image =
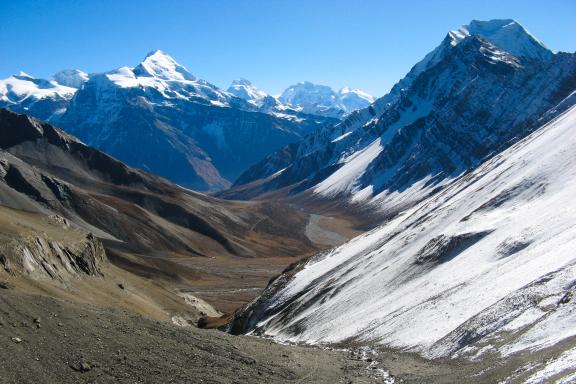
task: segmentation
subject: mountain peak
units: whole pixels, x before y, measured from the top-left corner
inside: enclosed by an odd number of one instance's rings
[[[470,36],[477,36],[486,40],[495,46],[517,57],[542,60],[546,60],[550,58],[553,53],[531,34],[520,24],[512,19],[495,19],[486,21],[473,20],[467,25],[462,26],[457,30],[450,31],[448,35],[450,39],[450,44],[454,46]]]
[[[247,86],[252,86],[252,82],[244,78],[239,78],[241,79],[236,79],[232,81],[232,86],[236,85]]]
[[[144,61],[134,68],[134,75],[141,76],[156,77],[165,80],[188,80],[193,81],[197,79],[192,74],[188,72],[186,68],[179,64],[170,56],[161,50],[154,50],[146,55]]]
[[[20,72],[16,75],[13,76],[19,78],[35,79],[32,76],[23,71],[18,71]]]
[[[89,75],[81,70],[73,69],[66,69],[60,71],[56,73],[52,76],[53,78],[58,84],[78,89],[87,81],[89,80]]]
[[[374,97],[366,92],[362,91],[361,89],[348,87],[349,86],[343,86],[338,92],[338,94],[342,95],[351,94],[355,94],[373,102],[375,99]]]
[[[230,86],[227,91],[235,96],[243,99],[248,101],[253,100],[259,100],[269,95],[263,91],[254,86],[249,80],[243,78],[239,78],[241,79],[234,80]]]
[[[147,53],[145,57],[145,60],[149,58],[149,57],[158,56],[165,56],[171,58],[170,56],[163,51],[159,49],[157,49]]]

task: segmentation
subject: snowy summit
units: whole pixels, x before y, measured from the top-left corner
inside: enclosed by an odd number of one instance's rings
[[[184,80],[195,81],[196,77],[189,73],[187,69],[176,62],[172,57],[160,50],[155,50],[146,55],[144,61],[134,68],[133,72],[138,76],[146,76],[155,77],[164,80]]]
[[[450,31],[449,35],[452,40],[452,45],[455,45],[470,36],[479,36],[487,40],[497,47],[515,56],[533,59],[550,59],[552,52],[542,43],[525,29],[522,25],[511,19],[506,19],[502,20],[496,19],[497,20],[483,21],[473,20],[467,25],[462,26],[457,30]]]
[[[249,81],[245,79],[240,79],[238,80],[234,80],[230,86],[227,91],[235,96],[243,99],[249,101],[258,101],[269,95],[267,93],[261,90],[256,87]]]

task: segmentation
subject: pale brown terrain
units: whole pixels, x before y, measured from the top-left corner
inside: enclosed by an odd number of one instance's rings
[[[242,202],[222,200],[182,188],[163,179],[129,167],[102,153],[84,145],[58,129],[26,116],[0,109],[0,205],[23,211],[63,217],[72,225],[92,233],[103,242],[107,257],[116,268],[112,274],[130,272],[130,278],[138,277],[175,295],[174,300],[184,300],[179,296],[193,294],[206,300],[220,312],[230,313],[256,296],[272,277],[278,274],[288,265],[330,245],[310,240],[305,231],[311,217],[308,213],[282,202]],[[342,241],[353,233],[339,222],[327,231],[343,231]],[[318,229],[320,233],[325,225],[323,220]]]

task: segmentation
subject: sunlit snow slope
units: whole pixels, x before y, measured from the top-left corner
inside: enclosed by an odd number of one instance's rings
[[[260,300],[245,312],[244,330],[275,337],[280,340],[311,343],[337,342],[349,340],[409,349],[428,357],[459,356],[470,357],[489,352],[508,356],[519,351],[534,351],[546,348],[576,335],[576,134],[575,93],[553,113],[564,112],[518,143],[451,183],[441,192],[415,206],[384,225],[326,254],[320,255],[278,279],[269,287]],[[562,367],[576,367],[576,360]]]

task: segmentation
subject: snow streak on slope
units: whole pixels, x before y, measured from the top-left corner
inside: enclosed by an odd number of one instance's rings
[[[340,161],[345,164],[322,182],[315,188],[315,192],[325,195],[331,196],[336,195],[344,191],[350,191],[357,180],[365,171],[369,165],[382,151],[381,139],[379,138],[362,150],[356,152]]]
[[[573,250],[576,243],[576,134],[576,106],[515,145],[481,165],[474,171],[455,180],[441,192],[426,200],[382,226],[326,254],[313,258],[299,271],[282,283],[272,284],[246,322],[254,331],[286,341],[311,343],[338,342],[350,339],[417,351],[428,357],[453,356],[472,357],[489,350],[496,351],[505,356],[527,350],[534,351],[551,346],[576,334],[576,255]]]

